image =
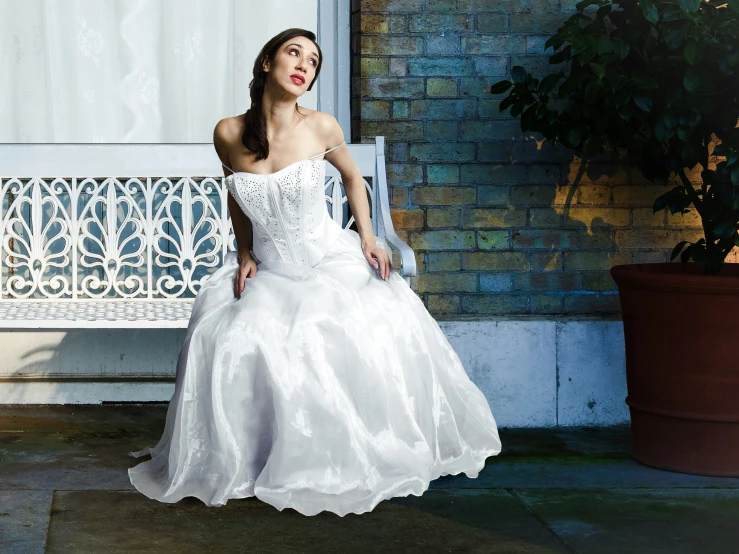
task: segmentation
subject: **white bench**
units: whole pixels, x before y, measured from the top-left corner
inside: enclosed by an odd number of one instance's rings
[[[211,144],[153,144],[89,145],[21,144],[0,146],[0,329],[121,328],[186,328],[194,299],[204,278],[220,266],[226,252],[236,247],[227,207],[227,192],[221,164]],[[391,220],[384,157],[384,137],[379,136],[373,144],[348,144],[351,155],[365,178],[374,234],[391,246],[394,267],[408,281],[417,272],[413,250],[395,234]],[[339,172],[326,161],[326,200],[330,215],[345,227],[353,225]]]

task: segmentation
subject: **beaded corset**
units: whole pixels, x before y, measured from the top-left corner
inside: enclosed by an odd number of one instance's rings
[[[269,174],[255,174],[244,172],[235,172],[226,178],[227,188],[252,223],[253,235],[253,255],[258,263],[269,260],[277,260],[302,265],[313,266],[319,262],[342,233],[344,228],[330,217],[325,202],[325,160],[304,159],[294,163],[277,172]]]

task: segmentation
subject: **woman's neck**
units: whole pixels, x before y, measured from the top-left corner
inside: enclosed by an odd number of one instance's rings
[[[265,123],[265,130],[269,141],[275,140],[279,141],[281,137],[289,136],[295,129],[300,122],[301,117],[296,108],[296,97],[291,94],[289,98],[279,99],[270,98],[266,90],[263,99],[263,115]]]

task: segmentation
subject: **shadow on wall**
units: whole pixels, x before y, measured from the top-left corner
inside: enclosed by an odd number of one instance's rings
[[[186,329],[103,329],[43,330],[23,330],[0,331],[0,350],[3,354],[3,363],[0,369],[0,381],[45,380],[53,390],[55,379],[64,380],[88,379],[96,382],[114,379],[123,379],[139,380],[149,378],[155,380],[174,379],[178,355],[185,336]],[[24,403],[23,393],[24,387],[12,388],[13,398],[0,398],[0,403]]]
[[[529,272],[514,275],[513,291],[531,293],[531,312],[559,314],[581,313],[594,314],[617,314],[621,312],[616,287],[609,273],[610,266],[631,261],[629,251],[619,249],[616,240],[617,230],[627,228],[632,224],[629,206],[614,206],[612,183],[624,169],[607,159],[584,161],[558,146],[560,162],[568,162],[566,175],[561,169],[564,164],[532,166],[529,182],[534,183],[511,188],[511,204],[514,209],[528,210],[527,228],[514,230],[512,237],[513,250],[526,250],[529,254]],[[623,175],[626,183],[631,182],[632,177],[628,172]],[[554,184],[536,184],[537,181]]]
[[[657,197],[680,183],[677,178],[665,185],[650,184],[637,170],[610,154],[582,159],[560,145],[555,148],[545,142],[535,141],[544,161],[567,163],[567,175],[542,175],[540,181],[550,183],[556,181],[556,185],[526,185],[518,187],[521,193],[511,192],[513,207],[529,209],[529,227],[514,232],[513,249],[526,248],[530,253],[530,282],[522,281],[529,289],[519,286],[513,290],[561,292],[565,298],[562,313],[620,314],[618,291],[609,271],[613,265],[633,263],[668,263],[671,250],[681,240],[695,241],[702,236],[701,223],[694,210],[687,214],[670,214],[667,209],[654,213],[652,207]],[[560,169],[559,165],[532,165],[530,182],[537,183],[536,172]],[[689,174],[691,180],[699,181],[701,167]],[[532,152],[525,159],[536,158]],[[549,307],[557,313],[556,304]]]

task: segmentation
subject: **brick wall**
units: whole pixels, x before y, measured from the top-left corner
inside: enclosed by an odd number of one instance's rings
[[[412,286],[435,317],[480,317],[507,314],[619,314],[617,290],[608,270],[613,264],[668,261],[671,249],[680,239],[694,240],[701,236],[699,220],[691,214],[652,213],[652,203],[667,187],[650,185],[635,172],[616,168],[603,159],[584,163],[561,145],[555,148],[538,136],[520,133],[519,121],[497,111],[500,98],[489,94],[491,84],[510,75],[512,65],[522,65],[539,76],[551,71],[543,43],[575,9],[575,0],[354,0],[352,7],[352,142],[372,142],[375,135],[385,135],[393,221],[398,233],[416,252],[419,276]]]

